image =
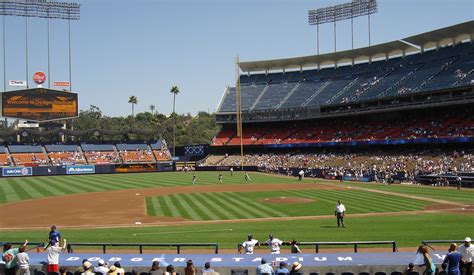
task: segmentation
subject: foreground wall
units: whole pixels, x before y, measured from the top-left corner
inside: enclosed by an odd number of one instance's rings
[[[255,274],[255,269],[260,263],[262,257],[276,267],[282,261],[290,263],[297,261],[302,264],[304,273],[318,272],[322,275],[329,271],[338,274],[349,271],[354,273],[365,272],[373,273],[380,271],[385,272],[389,274],[394,271],[403,271],[409,263],[415,261],[415,253],[407,252],[397,252],[395,253],[387,252],[385,253],[333,253],[311,254],[282,254],[278,255],[262,254],[247,255],[243,254],[80,254],[76,253],[72,254],[61,254],[60,259],[60,264],[68,267],[72,270],[81,265],[83,259],[88,259],[95,267],[98,260],[102,259],[112,264],[116,261],[120,261],[121,265],[128,271],[134,270],[139,272],[148,271],[153,260],[158,260],[163,268],[172,263],[181,275],[188,259],[192,259],[199,271],[203,267],[205,262],[211,262],[211,266],[218,272],[222,274],[231,274],[231,270],[248,271],[248,274]],[[30,263],[33,270],[45,270],[46,253],[30,253]],[[441,253],[436,253],[431,255],[438,268],[445,256]]]

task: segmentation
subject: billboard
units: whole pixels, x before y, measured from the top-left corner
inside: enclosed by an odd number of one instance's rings
[[[43,88],[36,88],[32,89],[29,89],[7,92],[2,93],[1,100],[2,104],[1,108],[3,117],[18,118],[33,121],[44,121],[61,119],[75,117],[78,115],[78,97],[76,93],[55,90]]]
[[[4,167],[3,169],[2,167],[2,175],[3,177],[16,176],[32,176],[32,167],[24,167],[12,168],[8,168]]]
[[[70,174],[68,175],[75,174],[94,174],[95,172],[95,166],[93,165],[74,165],[70,166],[66,166],[66,174]]]

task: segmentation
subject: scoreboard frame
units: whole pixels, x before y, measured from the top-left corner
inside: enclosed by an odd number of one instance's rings
[[[36,122],[45,122],[72,119],[78,117],[78,94],[73,92],[42,88],[34,88],[30,89],[26,89],[4,92],[0,93],[0,111],[2,117],[18,119]]]

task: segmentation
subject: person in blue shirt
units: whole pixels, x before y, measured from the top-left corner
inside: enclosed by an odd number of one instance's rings
[[[261,264],[257,267],[256,271],[256,275],[273,275],[273,271],[272,267],[268,264],[266,260],[262,258],[261,260]]]
[[[283,274],[289,274],[289,270],[287,268],[288,264],[285,262],[280,262],[279,267],[275,272],[276,275]]]
[[[61,238],[61,236],[60,232],[56,230],[56,226],[54,225],[52,226],[51,227],[51,231],[49,233],[49,245],[54,245],[59,242],[60,242]]]
[[[448,275],[460,275],[460,273],[459,264],[462,257],[461,253],[457,251],[457,244],[453,243],[452,243],[449,248],[448,253],[445,258],[442,265],[443,269],[447,271]]]

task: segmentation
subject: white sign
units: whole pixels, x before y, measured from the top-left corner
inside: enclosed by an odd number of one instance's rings
[[[18,126],[18,128],[37,128],[39,127],[39,123],[19,123]]]
[[[27,86],[27,82],[23,80],[9,80],[9,85],[12,86]]]

